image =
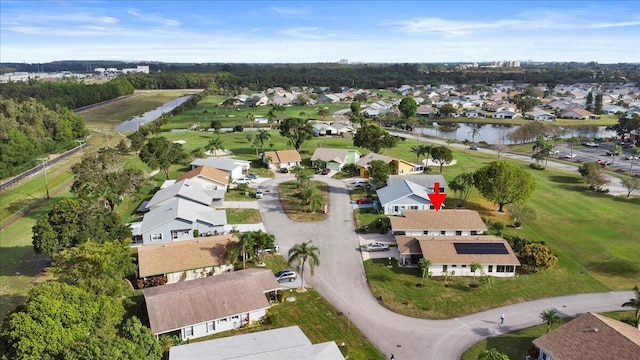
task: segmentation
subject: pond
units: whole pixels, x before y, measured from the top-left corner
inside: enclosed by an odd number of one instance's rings
[[[441,131],[438,123],[434,122],[432,127],[416,127],[415,131],[420,134],[462,141],[466,139],[472,141],[472,132],[474,128],[478,128],[478,132],[473,140],[475,143],[483,141],[489,144],[494,144],[500,139],[504,139],[504,143],[509,143],[507,135],[520,127],[520,125],[514,125],[462,123],[458,123],[460,127],[456,130],[446,131]],[[568,133],[560,137],[567,138],[579,135],[589,137],[602,138],[616,136],[615,131],[607,131],[604,126],[598,126],[596,133],[591,132],[587,133]]]
[[[155,120],[161,117],[162,115],[171,111],[186,101],[190,99],[193,95],[187,95],[173,99],[157,108],[146,112],[142,115],[136,116],[116,126],[116,130],[121,131],[133,131],[137,130],[140,126],[146,124]]]

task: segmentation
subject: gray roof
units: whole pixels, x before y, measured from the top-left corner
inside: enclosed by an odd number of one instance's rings
[[[194,223],[198,221],[210,224],[213,226],[218,225],[224,225],[227,223],[226,212],[223,210],[217,210],[210,207],[198,204],[175,197],[172,201],[165,205],[152,209],[144,216],[140,230],[141,235],[161,225],[176,219],[180,219],[186,222]]]
[[[169,350],[169,360],[197,360],[201,359],[214,360],[263,360],[277,359],[322,360],[344,359],[335,342],[328,342],[312,345],[310,341],[298,326],[281,328],[251,333],[173,347]]]
[[[213,157],[209,157],[205,159],[200,158],[193,161],[190,165],[192,166],[201,166],[206,165],[218,169],[230,172],[235,169],[239,166],[249,166],[251,162],[241,160],[224,158]]]
[[[439,183],[440,189],[447,189],[447,183],[443,175],[438,174],[436,175],[389,175],[387,179],[387,184],[390,185],[406,180],[424,187],[432,191],[437,181]]]
[[[338,163],[342,163],[345,159],[349,153],[353,151],[359,153],[357,150],[353,149],[324,148],[323,148],[316,148],[310,160],[312,161],[319,160],[327,162],[334,161]]]
[[[364,167],[368,167],[371,161],[376,160],[384,161],[385,163],[389,163],[394,160],[394,158],[380,154],[374,153],[375,152],[371,152],[360,158],[360,159],[356,164],[356,165]]]
[[[158,191],[154,195],[146,204],[146,208],[149,209],[162,203],[169,199],[178,197],[189,200],[193,202],[209,206],[213,200],[213,196],[212,192],[206,189],[199,183],[190,179],[185,179]]]
[[[387,186],[376,191],[381,205],[384,205],[399,199],[414,195],[418,196],[430,202],[427,194],[430,192],[427,188],[407,180],[403,180]]]
[[[270,307],[266,292],[278,290],[280,286],[271,270],[262,268],[252,268],[213,276],[143,289],[151,329],[154,334],[161,334],[188,326]]]

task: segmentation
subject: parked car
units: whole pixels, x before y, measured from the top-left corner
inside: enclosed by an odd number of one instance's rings
[[[600,145],[598,143],[592,142],[583,142],[582,145],[590,147],[599,147]]]
[[[613,162],[611,161],[607,161],[603,164],[606,166],[612,166],[613,164]]]
[[[367,181],[361,180],[357,180],[359,181],[354,182],[352,186],[355,188],[366,188],[368,187],[370,183]]]
[[[280,169],[281,173],[288,173],[289,171],[289,169],[287,168],[282,168]]]
[[[279,252],[279,246],[278,244],[274,244],[274,248],[267,248],[261,251],[259,250],[257,246],[255,247],[254,248],[254,253],[257,254],[264,252],[264,254],[268,254],[277,253]]]
[[[560,154],[560,151],[554,148],[555,149],[551,149],[550,152],[551,155],[556,155]]]
[[[233,184],[247,184],[251,182],[253,180],[247,177],[242,177],[233,180]]]
[[[478,150],[478,147],[474,145],[473,145],[468,148],[471,150]]]
[[[628,155],[630,156],[626,156],[625,159],[628,160],[640,160],[640,157],[636,156]]]
[[[570,159],[572,159],[576,157],[576,154],[567,154],[566,153],[565,158]]]
[[[607,165],[606,164],[606,162],[604,160],[600,159],[599,159],[595,162],[603,166]]]
[[[325,168],[321,170],[321,175],[326,175],[330,173],[330,169]]]
[[[297,278],[297,274],[294,270],[288,269],[277,272],[275,275],[276,279],[278,282],[282,282],[286,281],[291,282],[295,281]]]
[[[385,251],[389,250],[389,245],[383,243],[377,242],[373,242],[375,243],[369,243],[365,245],[365,250],[369,252],[378,251]]]
[[[257,199],[261,199],[263,196],[263,190],[261,189],[257,189],[255,193],[255,198]]]
[[[252,179],[256,179],[260,176],[256,173],[248,173],[246,177]]]
[[[360,198],[356,200],[356,204],[369,204],[373,203],[373,200],[369,198]]]

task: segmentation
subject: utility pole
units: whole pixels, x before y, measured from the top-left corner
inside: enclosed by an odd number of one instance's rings
[[[109,141],[108,130],[110,129],[103,129],[104,133],[105,131],[106,142],[107,148],[111,147],[109,145]]]
[[[48,185],[48,183],[46,171],[46,163],[48,159],[47,157],[43,157],[41,158],[37,158],[37,160],[42,161],[43,167],[44,176],[45,182],[46,195],[47,199],[50,199],[50,195]]]

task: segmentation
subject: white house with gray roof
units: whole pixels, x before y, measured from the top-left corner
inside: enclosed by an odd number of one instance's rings
[[[275,359],[318,360],[345,360],[335,341],[313,344],[297,325],[286,327],[250,333],[171,347],[169,351],[169,360],[242,360]]]
[[[555,115],[539,109],[535,109],[525,114],[525,118],[532,120],[539,121],[553,121],[557,120]]]
[[[251,163],[248,161],[233,159],[214,157],[209,157],[205,159],[200,158],[193,161],[190,165],[192,170],[193,169],[200,166],[206,165],[211,167],[217,169],[224,171],[230,174],[231,179],[236,179],[244,176],[245,173],[247,173],[250,167]]]
[[[434,191],[424,186],[419,185],[411,181],[404,179],[404,180],[389,184],[385,187],[377,190],[378,199],[381,207],[385,215],[399,215],[406,210],[433,210],[434,208],[432,203],[428,196],[429,193],[433,193]]]
[[[164,205],[152,208],[149,212],[144,215],[142,222],[131,224],[134,237],[138,244],[141,240],[143,245],[165,243],[190,239],[197,237],[193,232],[197,229],[199,234],[209,234],[224,233],[224,227],[227,223],[226,211],[222,210],[217,210],[210,207],[179,198],[174,198]]]
[[[211,206],[214,200],[220,200],[224,198],[224,190],[211,190],[204,188],[201,184],[194,180],[190,179],[184,179],[186,180],[179,181],[167,187],[156,192],[152,198],[147,202],[145,207],[147,211],[167,204],[176,198],[185,200],[197,204],[207,206]]]

